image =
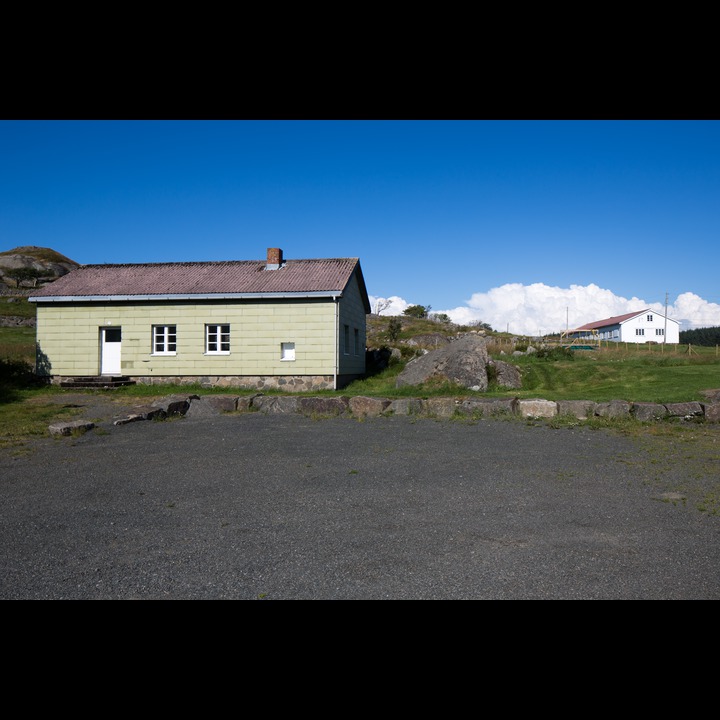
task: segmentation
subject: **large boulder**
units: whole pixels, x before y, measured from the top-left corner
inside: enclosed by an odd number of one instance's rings
[[[518,367],[509,363],[497,360],[490,360],[487,364],[495,369],[495,381],[499,386],[512,389],[518,389],[522,387],[522,377]]]
[[[489,361],[486,342],[483,337],[474,334],[461,337],[447,344],[410,361],[398,376],[395,386],[419,385],[432,380],[448,381],[472,390],[482,392],[486,391],[488,386],[487,366]]]

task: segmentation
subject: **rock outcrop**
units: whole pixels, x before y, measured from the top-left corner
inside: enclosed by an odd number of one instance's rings
[[[488,367],[493,369],[495,374],[495,383],[499,386],[511,389],[520,389],[522,386],[522,379],[520,371],[518,367],[509,363],[502,361],[489,359]]]
[[[461,336],[442,346],[410,361],[398,376],[395,386],[417,385],[435,380],[450,382],[480,393],[487,391],[489,382],[489,369],[496,383],[503,387],[518,389],[522,386],[520,371],[514,366],[502,361],[494,361],[488,356],[486,339],[476,333]]]
[[[78,263],[51,249],[34,246],[21,246],[8,251],[0,252],[0,286],[12,289],[32,288],[56,279],[79,267]]]
[[[487,366],[489,359],[485,338],[475,335],[466,335],[410,361],[396,379],[396,387],[422,384],[432,380],[447,381],[475,391],[483,392],[487,390],[488,384]]]

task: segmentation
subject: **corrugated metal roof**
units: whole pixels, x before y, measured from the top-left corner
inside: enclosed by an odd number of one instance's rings
[[[642,314],[650,311],[646,309],[643,310],[629,313],[585,324],[575,329],[575,331],[597,329],[608,326],[615,325]]]
[[[266,269],[266,261],[175,262],[171,263],[84,265],[41,288],[33,297],[40,299],[56,297],[78,297],[178,295],[330,293],[343,291],[357,270],[362,293],[366,293],[358,258],[336,258],[332,259],[312,259],[286,260],[280,268],[274,270]]]

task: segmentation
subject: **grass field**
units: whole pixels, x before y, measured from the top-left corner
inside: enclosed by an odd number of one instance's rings
[[[16,327],[0,327],[0,359],[5,360],[21,360],[32,364],[35,360],[35,328],[31,327],[18,326]]]
[[[539,397],[553,401],[579,399],[600,402],[616,399],[634,402],[672,402],[699,401],[703,399],[702,391],[720,388],[720,359],[715,348],[692,348],[689,353],[687,346],[675,346],[661,349],[657,346],[630,348],[615,346],[588,351],[575,351],[570,360],[542,359],[533,355],[500,355],[501,346],[491,344],[491,357],[519,366],[522,377],[522,389],[510,390],[490,385],[485,397]],[[465,388],[448,386],[395,388],[395,379],[405,365],[398,363],[377,375],[354,383],[346,389],[349,394],[387,396],[471,395]]]
[[[521,367],[523,388],[515,392],[518,397],[540,396],[552,400],[586,399],[600,402],[619,399],[635,402],[679,402],[703,399],[702,390],[720,388],[720,359],[713,348],[698,348],[689,353],[686,345],[661,350],[655,347],[651,350],[644,346],[626,349],[620,345],[590,351],[575,351],[572,361],[552,361],[537,359],[532,356],[513,356],[509,361]]]

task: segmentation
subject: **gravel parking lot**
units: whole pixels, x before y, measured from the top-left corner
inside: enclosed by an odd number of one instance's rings
[[[581,427],[558,428],[490,418],[472,423],[401,417],[312,419],[304,416],[251,413],[105,426],[78,437],[46,437],[21,454],[5,450],[0,455],[0,599],[720,599],[720,516],[702,510],[673,479],[685,461],[676,455],[658,460],[635,439]]]

